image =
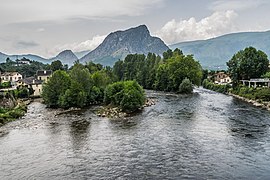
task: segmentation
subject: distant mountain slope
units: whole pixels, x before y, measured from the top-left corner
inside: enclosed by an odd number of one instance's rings
[[[81,62],[85,62],[92,61],[96,63],[100,63],[106,65],[112,66],[116,60],[125,58],[127,54],[135,53],[146,54],[150,52],[160,55],[169,48],[160,38],[150,36],[148,28],[144,25],[140,25],[140,26],[123,31],[117,31],[109,34],[101,44],[97,48],[86,55],[80,59]]]
[[[270,59],[270,31],[265,32],[251,32],[235,33],[221,36],[216,38],[205,40],[186,42],[184,42],[168,46],[172,49],[178,48],[182,50],[186,54],[194,54],[195,58],[200,61],[203,67],[214,69],[218,67],[223,68],[221,69],[227,68],[226,63],[235,53],[249,46],[252,46],[265,52]]]
[[[31,60],[36,61],[37,61],[41,62],[45,64],[50,63],[50,61],[49,60],[44,58],[37,55],[30,54],[16,55],[7,55],[0,52],[0,62],[5,62],[7,58],[9,58],[14,61],[18,59],[22,59],[24,57]]]
[[[78,60],[77,56],[70,50],[65,50],[61,52],[55,57],[50,59],[52,60],[50,61],[59,60],[64,64],[68,64],[69,66],[73,65],[73,63],[77,60]]]
[[[1,62],[5,62],[5,61],[8,56],[8,55],[5,54],[0,52],[0,64]]]
[[[92,51],[89,50],[85,50],[87,51],[74,52],[74,53],[78,58],[79,59],[80,59],[84,56],[90,52]]]
[[[36,61],[41,62],[45,64],[49,64],[53,61],[55,60],[59,60],[64,64],[72,65],[74,61],[78,60],[77,56],[70,50],[66,50],[61,52],[55,57],[47,59],[40,56],[31,54],[15,55],[8,55],[0,52],[0,63],[3,62],[5,62],[7,58],[9,58],[14,61],[18,59],[22,59],[24,57],[33,61]]]

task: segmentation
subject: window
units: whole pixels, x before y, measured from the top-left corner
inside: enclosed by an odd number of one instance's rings
[[[41,77],[39,77],[39,80],[41,80]]]

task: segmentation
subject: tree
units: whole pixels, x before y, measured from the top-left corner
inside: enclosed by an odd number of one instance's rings
[[[179,86],[182,81],[186,78],[188,78],[192,83],[196,85],[200,85],[202,76],[202,69],[199,63],[200,62],[195,61],[192,55],[187,55],[187,56],[175,54],[175,55],[168,59],[159,66],[157,72],[156,81],[155,85],[157,90],[169,91],[173,91],[176,92],[179,90]]]
[[[76,63],[73,67],[69,74],[71,80],[70,81],[70,85],[68,89],[66,89],[65,93],[61,95],[60,100],[59,106],[64,108],[75,107],[83,107],[90,103],[91,98],[90,97],[91,90],[92,88],[92,83],[93,85],[90,75],[89,70],[82,65],[83,64]]]
[[[59,60],[55,60],[57,61],[53,61],[51,64],[51,70],[54,71],[59,70],[63,70],[64,68],[64,67],[61,61]]]
[[[167,50],[167,51],[163,53],[163,57],[165,61],[166,60],[172,57],[173,55],[173,51],[170,49]]]
[[[263,51],[257,50],[253,47],[249,47],[238,52],[227,62],[228,70],[228,71],[231,75],[232,80],[233,82],[233,86],[237,85],[239,80],[241,80],[260,77],[267,72],[269,64],[269,61],[267,56]]]
[[[193,87],[191,81],[187,78],[185,78],[182,82],[179,87],[179,93],[189,94],[192,93],[193,89]]]
[[[71,81],[70,77],[69,76],[66,72],[61,70],[58,70],[54,72],[52,76],[48,81],[47,83],[43,85],[43,87],[42,96],[45,103],[46,104],[50,107],[58,107],[60,104],[60,97],[65,94],[66,90],[70,87]]]
[[[124,73],[123,64],[124,62],[120,60],[119,60],[117,61],[116,61],[113,67],[113,73],[117,76],[118,80],[123,80]]]
[[[116,106],[120,106],[122,110],[128,112],[132,112],[137,110],[142,107],[145,101],[145,97],[143,88],[135,81],[120,81],[122,82],[117,82],[110,85],[106,88],[104,100],[106,104],[111,104]]]

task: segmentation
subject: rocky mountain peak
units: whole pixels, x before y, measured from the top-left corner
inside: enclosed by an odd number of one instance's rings
[[[62,61],[63,65],[64,64],[72,65],[74,61],[78,60],[77,56],[70,50],[65,50],[61,52],[55,57],[51,59],[54,60],[58,60]]]
[[[105,39],[97,48],[81,58],[81,62],[89,61],[93,61],[96,63],[100,63],[104,65],[108,65],[112,66],[116,60],[125,58],[127,54],[133,54],[135,53],[146,54],[150,52],[160,55],[168,49],[167,45],[159,38],[151,36],[149,31],[146,25],[141,25],[139,26],[122,31],[118,31],[110,33]]]

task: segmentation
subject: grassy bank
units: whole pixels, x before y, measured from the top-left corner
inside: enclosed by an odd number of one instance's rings
[[[270,100],[270,88],[265,87],[264,89],[263,87],[253,88],[251,86],[251,88],[243,86],[239,86],[231,90],[231,93],[235,94],[248,99],[260,101],[258,102],[269,102]]]
[[[26,113],[27,109],[27,105],[23,103],[18,104],[15,108],[11,109],[5,109],[0,107],[0,126],[6,124],[8,122],[12,121],[21,117]]]
[[[251,87],[250,88],[246,86],[240,85],[234,88],[229,87],[231,86],[226,85],[222,85],[214,84],[214,83],[207,80],[204,80],[203,85],[204,88],[218,92],[231,95],[239,99],[243,100],[252,104],[258,107],[262,107],[266,109],[270,110],[270,88],[264,87],[259,87],[255,88]]]

